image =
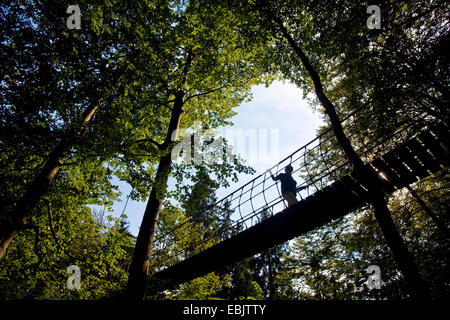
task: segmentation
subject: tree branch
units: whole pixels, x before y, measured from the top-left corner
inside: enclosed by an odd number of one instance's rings
[[[228,84],[227,84],[220,87],[206,91],[205,92],[192,95],[186,98],[183,103],[185,103],[189,100],[196,97],[207,95],[214,92],[218,91],[230,85]]]
[[[22,224],[18,226],[18,230],[34,229],[35,233],[35,239],[34,250],[35,254],[38,258],[38,260],[34,266],[33,274],[36,276],[37,271],[39,267],[43,260],[43,259],[40,248],[40,227],[36,225],[32,224]]]
[[[162,144],[151,138],[143,138],[145,139],[140,139],[135,141],[135,143],[142,143],[149,142],[155,145],[158,149],[163,150],[163,144]]]

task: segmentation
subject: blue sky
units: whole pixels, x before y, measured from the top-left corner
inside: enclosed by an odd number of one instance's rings
[[[251,164],[256,171],[255,176],[240,174],[238,183],[232,183],[228,189],[219,189],[216,195],[218,199],[222,198],[281,160],[315,137],[317,128],[322,124],[319,113],[313,111],[302,98],[302,91],[294,85],[287,82],[281,82],[277,81],[267,88],[263,86],[256,86],[252,88],[253,99],[249,102],[244,103],[235,110],[239,113],[232,118],[233,126],[225,128],[221,128],[221,132],[226,136],[226,129],[239,130],[253,130],[257,132],[258,143],[261,139],[269,142],[271,148],[278,135],[278,148],[278,152],[270,154],[271,158]],[[127,205],[125,212],[130,223],[130,230],[132,234],[137,235],[146,203],[135,202],[130,200]],[[131,187],[125,183],[119,183],[123,201],[114,203],[112,216],[119,216],[124,209],[126,196],[130,193]],[[247,160],[252,156],[248,147],[242,157]],[[266,131],[269,137],[274,137],[275,139],[266,138],[259,133]],[[277,131],[275,135],[270,134]]]

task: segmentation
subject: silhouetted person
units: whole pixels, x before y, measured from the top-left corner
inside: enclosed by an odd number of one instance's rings
[[[281,192],[284,199],[288,202],[288,206],[290,206],[298,202],[296,196],[296,182],[291,175],[293,171],[292,165],[288,165],[285,169],[285,173],[282,173],[276,176],[274,176],[270,169],[268,171],[270,174],[273,180],[275,181],[279,180],[281,184]]]

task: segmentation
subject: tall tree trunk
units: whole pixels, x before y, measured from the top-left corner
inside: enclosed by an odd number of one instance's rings
[[[167,189],[167,185],[172,163],[171,158],[171,153],[166,150],[167,154],[160,159],[155,179],[140,227],[129,271],[129,275],[127,287],[127,298],[134,300],[142,300],[145,294],[146,284],[146,279],[149,274],[149,265],[153,242],[154,237],[162,203]],[[183,91],[179,91],[178,96],[175,101],[168,130],[167,129],[166,139],[171,137],[173,132],[178,129],[181,116],[183,112],[182,108],[183,102]]]
[[[8,214],[8,220],[4,222],[0,225],[0,258],[2,258],[7,248],[13,239],[22,228],[28,218],[32,215],[32,211],[42,198],[47,194],[49,187],[59,170],[65,157],[75,144],[78,137],[81,136],[90,120],[101,104],[109,95],[113,89],[111,89],[90,104],[83,114],[81,125],[77,128],[72,127],[64,138],[56,146],[50,153],[42,169],[27,188],[25,193],[18,202],[14,210]],[[115,88],[125,74],[128,67],[127,65],[117,71],[111,82],[111,88]]]
[[[146,280],[150,270],[149,265],[154,237],[162,203],[166,193],[168,180],[172,165],[171,154],[169,146],[172,141],[172,136],[175,131],[179,129],[179,124],[183,113],[184,97],[184,92],[182,88],[185,84],[187,79],[187,74],[193,59],[191,51],[189,52],[186,61],[183,73],[183,78],[176,93],[171,116],[165,139],[161,147],[166,153],[160,160],[154,182],[140,227],[129,271],[126,296],[131,300],[141,300],[144,298],[146,289]]]
[[[429,293],[419,273],[413,257],[409,252],[393,221],[383,193],[377,183],[378,179],[376,173],[372,170],[366,169],[363,162],[357,154],[344,132],[340,121],[333,104],[325,95],[320,77],[299,45],[294,40],[288,32],[281,19],[273,14],[269,8],[266,12],[271,20],[275,22],[282,32],[283,36],[300,59],[312,80],[314,84],[316,95],[324,108],[330,120],[332,128],[337,139],[339,145],[354,168],[355,172],[365,184],[368,190],[368,200],[373,205],[376,219],[382,231],[386,241],[389,246],[410,290],[412,297],[418,299],[429,298]]]

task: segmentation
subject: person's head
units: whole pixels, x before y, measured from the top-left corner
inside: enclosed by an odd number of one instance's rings
[[[289,174],[293,172],[293,167],[290,165],[289,165],[285,168],[285,172]]]

